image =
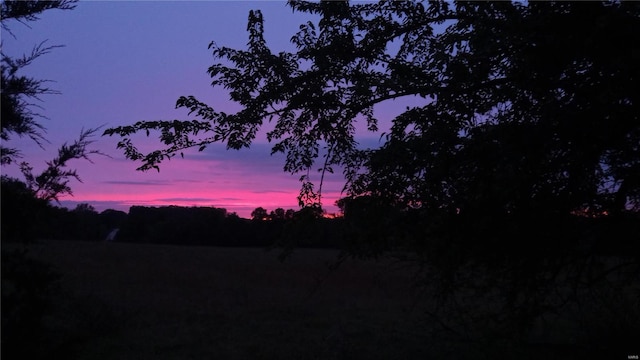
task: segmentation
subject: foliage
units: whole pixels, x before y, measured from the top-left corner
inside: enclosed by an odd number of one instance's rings
[[[1,97],[3,120],[1,124],[1,139],[5,142],[15,136],[28,136],[40,146],[46,140],[43,134],[44,128],[36,119],[47,119],[44,115],[33,110],[40,107],[31,101],[36,100],[42,101],[39,96],[49,94],[58,94],[60,93],[46,86],[47,80],[36,79],[18,74],[20,70],[29,65],[41,56],[60,46],[45,46],[46,40],[33,47],[31,54],[17,58],[13,58],[1,52],[1,86],[2,90]],[[38,20],[41,13],[46,10],[53,9],[74,9],[76,0],[46,1],[2,1],[0,9],[0,22],[3,30],[12,35],[7,23],[10,19],[26,24],[26,22]],[[14,162],[16,157],[20,157],[20,150],[12,148],[6,148],[3,144],[2,149],[2,165]]]
[[[636,2],[394,2],[361,3],[288,1],[293,10],[319,16],[320,21],[303,23],[291,39],[297,51],[273,53],[265,42],[262,12],[249,12],[247,50],[238,50],[210,43],[216,62],[208,69],[214,85],[228,89],[230,98],[242,108],[235,114],[220,112],[191,96],[179,98],[176,104],[201,120],[146,121],[105,130],[105,135],[121,135],[119,146],[128,158],[141,162],[140,171],[158,167],[162,161],[189,147],[201,149],[219,140],[232,149],[248,148],[263,124],[274,122],[266,138],[273,143],[272,153],[285,153],[284,171],[301,174],[300,204],[320,207],[323,174],[341,168],[346,182],[345,227],[355,235],[354,254],[372,255],[406,245],[420,263],[432,270],[427,276],[450,306],[464,293],[478,294],[478,299],[499,292],[499,300],[490,299],[489,304],[505,304],[498,322],[504,331],[522,339],[535,320],[564,306],[549,302],[553,292],[573,288],[589,293],[591,288],[581,288],[584,274],[603,270],[595,265],[596,245],[608,239],[613,230],[626,243],[622,248],[638,250],[637,226],[640,209],[640,153],[639,42],[628,40],[627,34],[640,33],[640,5]],[[361,149],[356,140],[356,124],[363,123],[370,131],[378,131],[379,122],[373,107],[407,96],[422,104],[407,109],[393,120],[380,149]],[[131,141],[133,133],[159,131],[164,148],[144,154]],[[317,166],[321,174],[318,188],[311,181],[310,172]],[[572,299],[574,305],[594,299]],[[464,310],[472,317],[474,304]],[[452,313],[463,314],[458,307]]]
[[[161,161],[188,147],[203,149],[211,142],[222,141],[235,150],[250,145],[260,127],[267,121],[276,121],[267,138],[275,143],[271,152],[286,152],[285,172],[302,173],[304,203],[317,203],[316,191],[310,185],[309,171],[319,160],[321,173],[332,172],[335,166],[343,167],[348,195],[379,194],[408,206],[476,213],[549,212],[561,214],[580,209],[615,212],[640,206],[640,174],[637,84],[637,44],[624,41],[624,34],[639,32],[637,3],[499,3],[387,2],[349,5],[342,2],[290,2],[291,9],[321,16],[319,24],[305,23],[291,39],[298,52],[273,54],[264,41],[262,13],[254,10],[248,15],[248,50],[237,50],[211,43],[214,56],[222,60],[208,69],[214,85],[229,89],[230,98],[243,108],[234,115],[216,111],[193,97],[181,97],[175,106],[186,108],[203,120],[142,122],[106,130],[105,134],[122,136],[119,146],[130,159],[143,161],[140,169],[156,168]],[[359,151],[354,135],[356,122],[364,120],[369,130],[377,130],[378,120],[373,113],[373,105],[408,96],[423,98],[423,106],[408,109],[396,118],[381,150]],[[158,129],[167,148],[142,155],[131,142],[130,134]]]
[[[49,46],[45,47],[44,42],[34,47],[31,54],[18,59],[14,59],[2,53],[2,62],[0,66],[2,90],[1,97],[3,120],[1,124],[1,131],[0,135],[3,142],[8,141],[13,135],[29,137],[42,147],[42,142],[46,141],[43,134],[44,128],[36,119],[45,117],[32,109],[38,106],[28,100],[40,100],[39,96],[46,94],[57,94],[58,92],[45,86],[47,80],[40,80],[17,75],[18,71],[31,63],[39,57],[51,51],[57,46]],[[18,149],[1,146],[2,156],[1,161],[3,165],[12,163],[16,158],[21,156]]]
[[[254,220],[265,220],[268,218],[268,214],[267,210],[261,207],[258,207],[251,212],[251,218]]]
[[[2,21],[2,29],[10,33],[10,31],[5,22],[6,20],[13,19],[23,23],[30,21],[38,20],[41,13],[47,10],[54,9],[69,10],[74,9],[78,0],[33,0],[29,1],[11,0],[4,0],[0,6],[0,21]]]
[[[27,136],[44,150],[45,129],[39,120],[48,119],[36,110],[41,107],[33,101],[41,101],[40,96],[50,94],[59,94],[59,92],[46,86],[49,80],[35,79],[18,73],[41,56],[60,46],[45,46],[46,40],[33,48],[32,53],[16,59],[2,52],[0,65],[2,90],[1,94],[2,114],[0,137],[4,143],[0,146],[2,166],[16,162],[22,155],[19,149],[5,146],[12,138]],[[75,159],[89,159],[89,155],[101,153],[87,148],[93,143],[90,139],[98,129],[81,130],[80,137],[69,146],[66,142],[58,150],[58,156],[47,163],[47,168],[40,174],[33,174],[33,167],[24,161],[19,164],[28,186],[43,200],[58,200],[59,195],[72,194],[69,184],[70,179],[81,180],[75,170],[65,169],[69,161]],[[11,33],[6,22],[12,20],[24,23],[37,20],[43,11],[51,9],[74,9],[76,0],[61,0],[59,1],[4,1],[1,6],[1,22],[3,30]]]
[[[443,88],[426,91],[432,101],[424,107],[410,109],[395,120],[386,144],[372,155],[367,165],[370,171],[363,180],[367,190],[377,194],[391,194],[406,204],[414,204],[428,209],[467,212],[472,216],[496,217],[508,214],[525,217],[541,213],[563,216],[572,211],[587,209],[593,214],[623,211],[627,206],[638,207],[636,174],[640,164],[638,104],[636,88],[638,75],[633,54],[621,48],[638,46],[624,42],[622,34],[639,30],[638,14],[640,10],[636,4],[494,3],[489,5],[460,3],[451,8],[430,8],[457,18],[441,32],[430,34],[424,27],[404,39],[402,46],[409,50],[429,43],[423,60],[409,52],[402,60],[422,72],[410,75],[420,84],[437,84]],[[621,34],[613,40],[605,34]],[[415,93],[422,85],[410,86]]]
[[[338,222],[322,218],[306,208],[296,212],[285,210],[273,212],[285,214],[282,218],[272,217],[266,209],[258,207],[252,219],[243,219],[232,213],[230,215],[225,209],[210,207],[187,207],[171,206],[155,207],[133,206],[119,227],[118,241],[127,242],[185,245],[214,246],[227,246],[289,247],[293,245],[304,247],[334,248],[340,245],[340,235]]]
[[[127,216],[125,212],[113,210],[106,210],[99,214],[90,204],[79,204],[72,212],[65,208],[54,207],[46,200],[40,197],[26,184],[20,180],[3,175],[0,186],[1,192],[1,213],[0,211],[1,237],[3,242],[18,242],[31,243],[39,239],[52,239],[90,241],[103,241],[109,232],[123,224]]]
[[[66,194],[73,195],[72,190],[68,184],[71,178],[81,182],[81,180],[75,169],[65,169],[69,160],[80,159],[84,159],[91,162],[89,156],[93,154],[103,154],[97,150],[89,150],[88,146],[94,142],[88,139],[99,129],[90,129],[82,131],[78,139],[74,141],[71,145],[63,144],[58,150],[58,156],[51,160],[46,162],[47,168],[37,175],[32,174],[33,169],[28,163],[24,162],[20,163],[20,168],[26,180],[27,185],[36,193],[39,198],[49,201],[54,200],[58,201],[59,196]]]
[[[73,211],[75,212],[82,213],[97,214],[97,213],[94,207],[91,205],[87,203],[81,203],[77,205],[76,206]]]
[[[2,241],[22,241],[29,242],[34,240],[41,235],[40,231],[49,206],[46,201],[38,198],[33,190],[28,187],[25,183],[2,174],[0,185],[1,197],[0,195],[1,235]]]

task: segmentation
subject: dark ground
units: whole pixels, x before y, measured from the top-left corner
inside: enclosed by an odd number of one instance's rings
[[[417,295],[412,286],[412,271],[395,271],[389,262],[349,261],[333,272],[327,266],[336,259],[337,252],[330,250],[298,250],[284,263],[277,261],[278,250],[269,252],[256,248],[223,248],[56,241],[44,241],[32,246],[30,252],[33,257],[51,263],[62,276],[56,291],[54,311],[44,321],[50,335],[44,345],[73,358],[84,359],[339,359],[380,359],[413,357],[420,354],[425,345],[420,335],[416,304]]]
[[[52,310],[44,319],[43,338],[30,343],[41,358],[94,359],[379,359],[541,358],[548,359],[585,358],[589,353],[572,346],[576,326],[597,323],[598,317],[609,312],[583,308],[578,314],[593,314],[592,318],[548,317],[535,324],[534,335],[539,339],[561,339],[544,345],[494,343],[492,347],[456,341],[443,341],[433,335],[440,325],[426,315],[434,297],[414,285],[414,269],[388,259],[377,261],[348,260],[334,271],[329,268],[339,255],[335,250],[300,249],[284,262],[277,261],[278,249],[269,252],[258,248],[228,248],[61,241],[42,241],[30,246],[29,254],[34,258],[52,264],[53,270],[61,275],[54,289]],[[627,350],[619,352],[626,358]],[[623,317],[639,315],[628,313]]]

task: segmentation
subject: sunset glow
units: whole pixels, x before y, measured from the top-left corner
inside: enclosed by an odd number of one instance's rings
[[[193,119],[184,110],[175,110],[175,102],[180,96],[193,95],[220,111],[237,112],[238,105],[231,102],[223,89],[212,88],[206,70],[215,62],[207,45],[212,41],[232,48],[245,49],[247,40],[246,23],[249,10],[260,9],[264,15],[266,40],[274,52],[294,49],[289,40],[303,22],[314,19],[291,11],[284,2],[213,2],[80,2],[73,11],[52,11],[44,13],[39,21],[28,24],[30,28],[18,23],[9,24],[15,37],[3,35],[3,51],[15,57],[30,52],[34,45],[46,40],[49,45],[63,45],[33,62],[26,70],[33,77],[54,80],[50,87],[60,91],[61,95],[47,95],[42,98],[42,111],[50,120],[43,120],[49,142],[43,150],[29,139],[12,139],[36,172],[43,167],[62,143],[73,141],[82,129],[126,125],[142,120]],[[161,171],[137,172],[138,164],[124,159],[122,152],[116,148],[118,138],[95,137],[94,148],[109,156],[93,156],[93,163],[76,161],[69,165],[77,170],[83,183],[71,182],[74,195],[61,198],[61,205],[73,208],[79,203],[88,203],[100,211],[110,208],[126,211],[133,205],[158,206],[171,205],[220,207],[246,218],[258,206],[271,210],[279,207],[298,209],[299,174],[283,173],[284,158],[282,154],[270,155],[271,146],[261,131],[249,150],[226,150],[224,144],[213,144],[203,152],[185,151],[184,158],[177,157],[161,165]],[[379,133],[364,133],[358,140],[365,147],[378,147],[381,133],[392,117],[415,101],[399,99],[389,106],[378,106],[375,110],[381,124]],[[336,202],[344,185],[342,174],[338,171],[324,178],[322,205],[329,214],[337,212]],[[154,135],[135,140],[142,151],[152,151],[162,146]],[[2,168],[3,174],[21,178],[18,167],[14,165]],[[317,187],[320,175],[312,171],[311,176]],[[365,129],[365,124],[356,124],[356,129]]]

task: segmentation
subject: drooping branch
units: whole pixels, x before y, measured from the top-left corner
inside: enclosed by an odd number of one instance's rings
[[[40,174],[33,174],[33,167],[25,161],[20,164],[21,172],[25,178],[27,186],[35,193],[37,197],[46,201],[54,200],[58,201],[60,196],[66,194],[73,195],[72,191],[69,185],[70,180],[74,179],[82,183],[82,181],[75,169],[68,169],[68,164],[71,160],[78,159],[82,159],[92,162],[91,155],[107,155],[97,150],[92,150],[88,147],[95,142],[91,139],[100,128],[94,129],[82,130],[79,138],[71,144],[64,143],[59,149],[57,157],[51,160],[46,162],[47,166]]]
[[[53,9],[68,10],[74,9],[78,0],[31,0],[27,1],[19,0],[4,0],[0,5],[0,22],[3,30],[13,35],[6,24],[7,20],[14,20],[29,26],[25,23],[38,20],[41,13],[47,10]]]

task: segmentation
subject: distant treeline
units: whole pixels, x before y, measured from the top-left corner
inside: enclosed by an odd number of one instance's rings
[[[548,215],[531,213],[524,216],[489,214],[485,217],[467,216],[463,213],[446,215],[425,213],[421,210],[401,210],[367,197],[338,201],[345,217],[325,218],[321,208],[308,207],[298,210],[276,209],[272,211],[259,207],[252,212],[252,219],[244,219],[222,208],[165,206],[161,207],[132,206],[128,213],[111,209],[98,213],[90,204],[80,204],[73,210],[57,207],[34,196],[22,182],[3,178],[2,185],[1,223],[2,241],[26,241],[42,239],[93,241],[105,241],[114,230],[119,229],[112,241],[122,242],[188,245],[282,247],[286,248],[307,247],[340,248],[358,256],[375,256],[391,249],[405,249],[422,254],[459,256],[466,253],[489,258],[501,253],[537,253],[542,256],[561,253],[589,252],[603,254],[640,254],[640,214],[629,212],[615,216]]]
[[[155,207],[133,206],[121,224],[116,240],[120,242],[133,242],[190,245],[237,246],[273,246],[293,242],[298,246],[309,247],[333,247],[338,245],[340,239],[339,220],[306,217],[303,211],[289,212],[289,217],[271,217],[248,219],[240,218],[234,213],[228,213],[224,208],[206,207],[185,207],[173,206]],[[295,238],[290,237],[295,233]]]
[[[192,245],[231,246],[289,246],[312,247],[337,247],[341,241],[341,219],[324,219],[319,212],[313,212],[308,209],[298,211],[277,209],[269,213],[263,208],[256,209],[253,219],[244,219],[222,208],[208,207],[188,207],[170,206],[156,207],[134,206],[130,208],[129,213],[110,209],[98,213],[90,204],[80,204],[73,210],[57,207],[33,197],[18,182],[11,184],[3,183],[2,210],[2,241],[20,241],[41,239],[95,241],[105,241],[114,230],[118,231],[113,241],[121,242]],[[10,190],[11,185],[17,187]]]
[[[640,222],[636,214],[620,217],[593,218],[574,216],[562,219],[532,219],[523,226],[523,221],[506,218],[491,222],[484,219],[481,224],[486,230],[478,229],[478,223],[457,215],[443,224],[441,219],[434,219],[434,224],[423,221],[424,217],[409,213],[363,206],[351,207],[346,217],[326,218],[320,209],[306,208],[297,211],[277,209],[270,212],[258,207],[252,214],[252,219],[241,218],[223,208],[167,206],[158,207],[132,206],[128,213],[110,209],[98,213],[90,204],[80,204],[73,210],[57,207],[31,200],[31,204],[24,203],[11,208],[3,206],[2,217],[2,240],[42,239],[92,241],[105,241],[116,228],[118,233],[110,241],[134,243],[243,247],[247,246],[297,248],[295,247],[341,248],[359,256],[374,256],[391,249],[418,249],[439,243],[453,249],[475,249],[476,254],[516,250],[526,244],[530,251],[560,251],[581,248],[603,254],[626,254],[640,252]],[[476,243],[478,237],[473,234],[482,232],[487,235],[482,244]],[[3,205],[11,199],[2,198]],[[446,233],[440,233],[443,228],[449,229]],[[517,223],[521,227],[514,229]]]

